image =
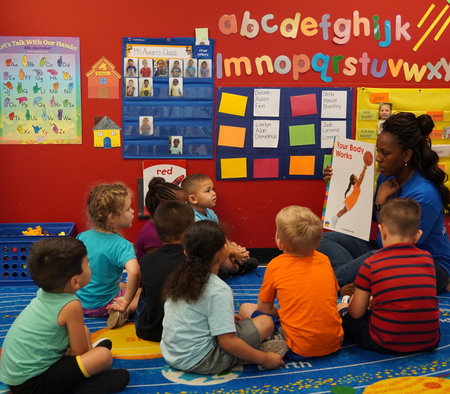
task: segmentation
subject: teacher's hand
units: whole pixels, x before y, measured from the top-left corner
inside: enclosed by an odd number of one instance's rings
[[[332,172],[332,167],[328,165],[328,166],[325,167],[323,171],[323,180],[326,182],[330,181],[332,176],[333,170]]]
[[[398,182],[394,179],[392,178],[393,179],[389,179],[384,182],[379,186],[375,200],[376,204],[384,204],[390,197],[394,195],[400,190],[400,186]]]

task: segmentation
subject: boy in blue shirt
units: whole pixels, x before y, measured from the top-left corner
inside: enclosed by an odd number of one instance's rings
[[[121,391],[128,383],[129,377],[128,371],[121,369],[109,370],[112,364],[111,341],[104,339],[93,349],[90,339],[90,332],[84,324],[81,304],[75,294],[77,290],[85,286],[90,281],[91,273],[88,263],[86,248],[82,242],[74,238],[49,238],[36,242],[31,246],[28,262],[28,269],[33,280],[40,288],[37,295],[19,315],[10,328],[4,341],[0,366],[0,380],[8,385],[13,393],[93,393]]]
[[[210,220],[218,223],[219,219],[212,209],[216,204],[217,196],[214,187],[213,181],[206,174],[193,174],[186,177],[183,181],[181,186],[187,196],[187,202],[193,208],[195,216],[195,221]],[[249,253],[246,248],[239,245],[234,242],[227,240],[229,249],[229,257],[222,265],[218,275],[223,279],[231,275],[242,275],[255,269],[258,265],[258,261],[254,258],[250,258]]]

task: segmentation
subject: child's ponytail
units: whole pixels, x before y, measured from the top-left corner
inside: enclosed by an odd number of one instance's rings
[[[193,224],[189,227],[184,235],[184,246],[187,257],[186,262],[178,267],[168,281],[166,287],[166,297],[175,300],[182,299],[188,302],[195,301],[200,297],[207,282],[210,274],[210,268],[216,254],[226,243],[226,238],[222,227],[218,224],[212,221],[205,220]]]

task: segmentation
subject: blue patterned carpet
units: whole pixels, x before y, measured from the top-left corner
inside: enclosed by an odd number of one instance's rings
[[[284,393],[301,391],[307,393],[332,393],[336,394],[367,393],[450,393],[450,292],[440,296],[441,322],[442,339],[439,348],[435,352],[400,356],[383,355],[360,349],[351,344],[344,344],[340,351],[333,355],[315,359],[305,362],[292,362],[279,369],[271,371],[264,370],[255,365],[247,365],[237,368],[229,373],[213,376],[204,376],[189,374],[170,369],[161,358],[132,360],[122,359],[114,359],[114,367],[128,368],[131,375],[131,381],[124,393],[239,393]],[[2,295],[0,302],[0,345],[12,321],[34,296],[36,288],[30,287],[1,287]],[[264,271],[264,267],[259,267],[256,273],[232,279],[228,281],[234,293],[236,308],[243,302],[256,302],[259,288]],[[87,319],[86,323],[92,333],[105,327],[106,319]],[[8,393],[7,387],[0,383],[0,393]]]

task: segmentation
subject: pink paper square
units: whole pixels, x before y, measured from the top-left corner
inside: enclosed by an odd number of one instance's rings
[[[279,158],[269,158],[267,159],[253,159],[253,178],[279,178]]]
[[[291,110],[292,116],[299,116],[317,114],[316,94],[305,94],[307,95],[291,96],[290,98],[291,106]]]

